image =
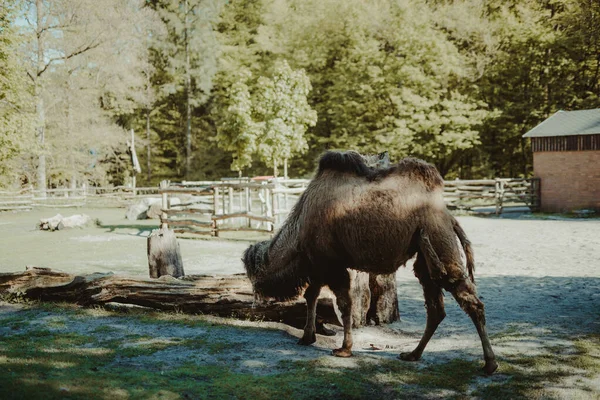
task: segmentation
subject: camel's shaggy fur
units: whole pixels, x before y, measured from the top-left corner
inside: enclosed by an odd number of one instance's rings
[[[316,301],[322,286],[327,285],[335,294],[342,316],[344,328],[344,340],[341,348],[333,351],[336,356],[350,356],[352,347],[350,281],[347,268],[378,274],[392,273],[416,254],[414,272],[423,287],[427,310],[426,330],[417,348],[413,352],[400,355],[403,360],[418,360],[427,343],[445,316],[442,289],[449,291],[472,319],[480,336],[484,352],[486,374],[492,374],[497,367],[493,351],[486,333],[484,308],[475,291],[473,253],[466,235],[454,217],[447,211],[443,199],[443,180],[435,167],[421,160],[408,158],[388,167],[386,161],[379,162],[377,157],[370,159],[352,151],[346,152],[327,152],[320,159],[317,173],[274,238],[251,246],[245,251],[243,259],[247,273],[257,294],[282,300],[296,297],[303,292],[307,302],[307,322],[300,344],[310,344],[315,342]],[[462,262],[457,236],[466,254],[466,267]]]

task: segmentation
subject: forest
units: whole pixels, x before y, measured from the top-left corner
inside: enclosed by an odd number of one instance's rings
[[[531,148],[522,135],[558,110],[600,108],[600,2],[596,0],[68,0],[1,0],[0,11],[0,186],[13,189],[31,184],[40,189],[55,187],[129,185],[133,173],[130,150],[133,130],[141,171],[137,176],[138,185],[153,186],[162,180],[212,180],[227,177],[281,174],[285,165],[291,177],[310,177],[317,158],[325,149],[351,149],[367,153],[388,151],[392,160],[414,155],[436,165],[446,179],[462,178],[527,177],[532,173]]]

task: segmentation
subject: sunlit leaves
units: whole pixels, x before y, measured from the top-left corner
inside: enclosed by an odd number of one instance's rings
[[[219,128],[217,139],[220,147],[233,153],[234,160],[231,169],[239,170],[252,164],[252,158],[255,154],[263,161],[276,169],[285,160],[296,154],[305,152],[308,146],[305,136],[307,126],[314,126],[317,120],[317,114],[308,103],[307,97],[311,89],[310,81],[304,70],[293,70],[285,60],[275,64],[272,78],[263,76],[259,77],[254,88],[252,97],[246,81],[234,83],[229,90],[229,104],[223,125]],[[244,74],[246,80],[250,78],[249,74]]]

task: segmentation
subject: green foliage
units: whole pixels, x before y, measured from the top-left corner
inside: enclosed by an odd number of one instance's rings
[[[137,133],[138,155],[145,171],[137,182],[153,185],[162,179],[214,179],[244,169],[248,174],[263,173],[289,159],[296,175],[309,175],[317,155],[327,148],[352,149],[370,153],[388,150],[394,160],[412,154],[434,163],[447,178],[527,176],[531,173],[531,148],[522,135],[557,110],[600,108],[600,2],[585,0],[414,0],[365,2],[361,0],[132,0],[97,3],[81,0],[52,2],[40,27],[36,26],[35,2],[27,0],[5,0],[0,17],[0,160],[4,182],[34,182],[38,155],[45,155],[50,184],[87,180],[98,183],[125,183],[131,168],[124,153],[125,130],[133,128]],[[35,141],[35,128],[45,127],[45,141]],[[35,49],[40,42],[46,51],[39,66]],[[36,106],[46,112],[35,116]]]
[[[258,89],[254,108],[261,132],[259,134],[257,151],[260,158],[269,165],[273,166],[276,171],[282,160],[288,159],[296,153],[304,153],[307,149],[307,143],[304,136],[307,126],[315,126],[317,119],[317,113],[308,105],[307,97],[312,88],[309,79],[304,70],[292,70],[286,60],[275,64],[273,78],[259,77],[257,84]]]
[[[217,131],[217,140],[219,147],[233,154],[233,161],[230,168],[235,171],[240,171],[244,168],[252,165],[252,157],[257,149],[257,140],[260,130],[259,125],[252,119],[253,107],[249,88],[243,79],[232,85],[229,91],[229,104],[222,122]]]
[[[16,157],[23,153],[32,149],[31,145],[33,133],[33,117],[31,110],[30,94],[32,89],[25,74],[22,73],[18,51],[21,41],[17,29],[11,23],[17,14],[16,1],[5,1],[0,9],[0,187],[11,183],[15,181],[14,170],[17,166]]]
[[[307,97],[312,87],[309,79],[304,70],[293,70],[285,60],[275,63],[272,78],[262,76],[256,81],[252,96],[247,82],[251,77],[249,73],[245,73],[240,81],[233,84],[229,91],[229,105],[222,124],[218,129],[217,140],[220,146],[233,154],[232,170],[241,171],[243,167],[252,166],[252,158],[255,154],[268,165],[274,167],[276,174],[277,166],[297,153],[303,154],[308,147],[305,135],[307,126],[315,126],[317,118],[316,112],[309,106]]]
[[[287,2],[287,7],[277,8],[269,16],[269,28],[259,32],[258,40],[265,50],[293,56],[294,62],[307,70],[314,87],[312,102],[319,115],[319,122],[312,136],[312,145],[321,148],[350,148],[366,152],[388,151],[396,159],[411,154],[436,162],[444,160],[453,152],[472,147],[478,143],[478,127],[489,114],[483,102],[469,96],[464,90],[462,81],[467,74],[464,60],[456,47],[435,27],[427,5],[418,1],[401,3],[379,2],[370,5],[360,1],[329,0],[324,2]]]

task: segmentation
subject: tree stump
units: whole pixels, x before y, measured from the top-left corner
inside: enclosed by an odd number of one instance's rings
[[[370,306],[367,312],[366,318],[367,322],[372,322],[377,325],[384,323],[389,323],[397,321],[400,319],[398,300],[397,294],[396,273],[381,275],[369,274]]]
[[[159,229],[152,232],[147,241],[147,248],[149,267],[149,274],[151,278],[158,278],[164,275],[169,275],[178,278],[184,276],[183,264],[179,244],[173,231],[164,226]]]
[[[356,328],[367,325],[371,323],[378,325],[384,323],[389,323],[397,321],[400,319],[397,295],[396,274],[382,275],[370,274],[366,272],[360,272],[353,270],[349,270],[351,281],[352,315],[352,325]],[[341,315],[336,305],[335,310],[341,322]]]

